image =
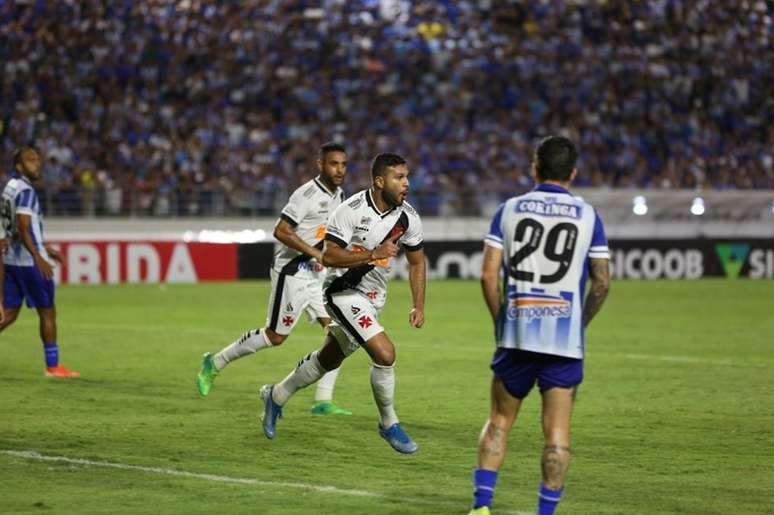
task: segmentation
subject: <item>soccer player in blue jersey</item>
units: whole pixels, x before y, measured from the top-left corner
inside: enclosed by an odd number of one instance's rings
[[[41,161],[37,152],[31,147],[23,147],[14,152],[14,173],[2,191],[2,223],[5,234],[11,238],[10,246],[4,257],[5,279],[3,286],[3,304],[6,318],[0,323],[0,332],[12,324],[18,316],[22,301],[26,300],[27,306],[37,308],[40,322],[40,335],[44,348],[46,368],[44,374],[50,377],[72,378],[81,376],[78,372],[70,370],[60,364],[57,340],[56,313],[54,298],[53,264],[62,262],[61,253],[43,242],[43,220],[41,207],[32,183],[41,177]]]
[[[495,325],[496,350],[491,365],[493,371],[490,415],[481,432],[478,451],[478,467],[474,472],[474,502],[471,514],[489,514],[499,469],[504,461],[509,433],[524,399],[537,382],[542,396],[542,422],[544,437],[542,461],[542,480],[538,495],[538,515],[552,515],[560,501],[570,460],[570,419],[576,391],[583,378],[584,329],[599,310],[609,290],[609,252],[602,222],[593,207],[567,190],[576,173],[577,152],[571,141],[563,137],[551,136],[541,141],[534,155],[533,172],[537,187],[529,193],[509,199],[498,208],[486,237],[481,279],[484,298]],[[586,280],[590,278],[590,288],[584,299]]]

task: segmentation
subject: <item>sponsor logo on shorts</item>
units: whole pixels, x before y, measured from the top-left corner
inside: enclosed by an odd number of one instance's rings
[[[528,321],[535,319],[558,318],[567,318],[571,316],[572,312],[572,302],[563,297],[544,293],[520,293],[514,292],[509,295],[509,303],[507,309],[507,316],[509,320],[524,319]]]
[[[356,306],[351,306],[351,311],[353,315],[357,315],[361,310],[362,309]]]
[[[291,302],[288,302],[286,306],[285,307],[285,311],[290,312],[294,311],[294,308]]]
[[[363,315],[358,319],[358,323],[361,327],[366,329],[370,327],[373,323],[373,321],[371,317],[367,315]]]

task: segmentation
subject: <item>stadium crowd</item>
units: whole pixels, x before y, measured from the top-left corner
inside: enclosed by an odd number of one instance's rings
[[[483,1],[327,0],[309,1],[249,0],[212,3],[198,0],[94,1],[0,0],[0,149],[8,171],[13,147],[33,142],[46,158],[43,193],[54,213],[154,214],[275,213],[284,193],[314,174],[317,145],[331,139],[347,144],[350,162],[349,193],[369,184],[368,160],[379,151],[397,151],[412,161],[412,194],[424,214],[477,213],[480,208],[529,187],[530,151],[537,138],[551,132],[564,133],[580,144],[583,186],[673,188],[774,188],[774,5],[773,1],[649,0],[610,2],[603,0]]]

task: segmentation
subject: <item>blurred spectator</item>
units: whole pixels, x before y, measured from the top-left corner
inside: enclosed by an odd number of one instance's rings
[[[0,151],[6,164],[14,147],[33,142],[46,158],[43,198],[57,214],[116,214],[129,211],[151,215],[274,214],[279,193],[308,179],[314,172],[315,149],[323,141],[335,139],[348,145],[351,167],[348,192],[369,185],[368,160],[378,152],[389,150],[408,155],[414,171],[414,196],[424,214],[476,213],[507,195],[529,188],[529,154],[536,139],[548,133],[565,133],[581,144],[582,186],[673,188],[774,188],[774,3],[770,1],[724,2],[671,0],[609,2],[602,0],[519,0],[457,1],[345,0],[205,2],[200,0],[103,2],[96,0],[49,2],[0,1]]]

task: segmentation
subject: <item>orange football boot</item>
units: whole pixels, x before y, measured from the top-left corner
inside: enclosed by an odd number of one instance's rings
[[[71,378],[75,378],[80,377],[80,373],[76,371],[70,370],[60,364],[54,367],[47,367],[44,373],[45,376],[50,377]]]

